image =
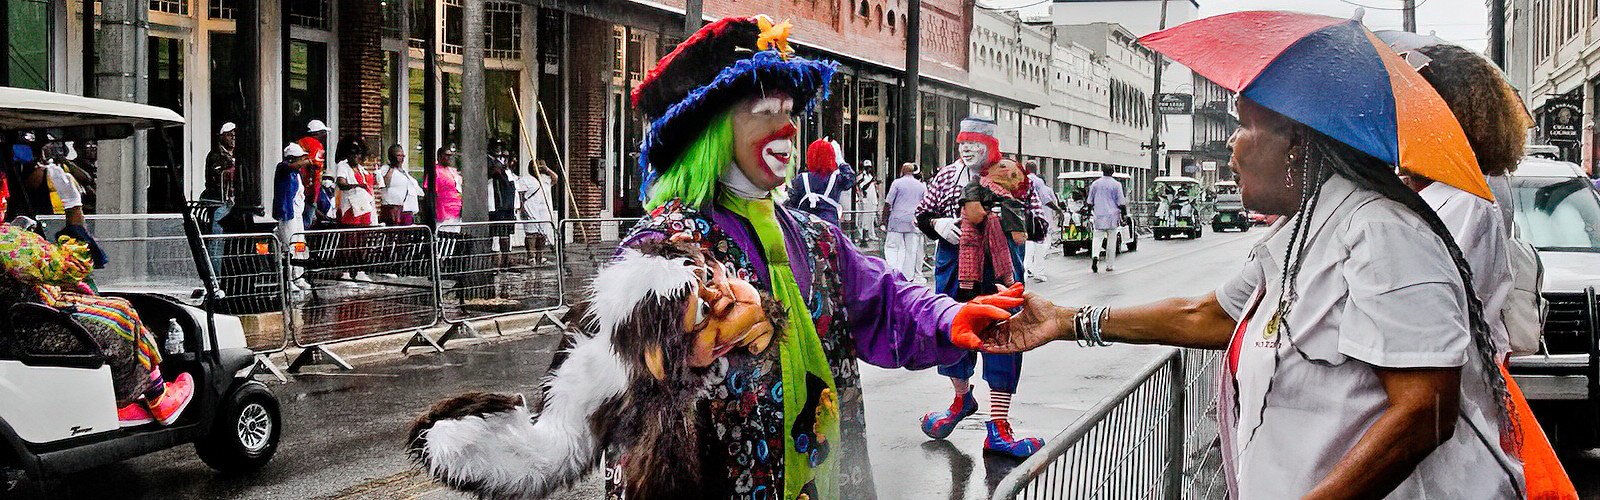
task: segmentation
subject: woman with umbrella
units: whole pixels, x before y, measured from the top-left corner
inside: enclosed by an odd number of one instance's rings
[[[1031,295],[1020,314],[985,341],[988,351],[1016,353],[1054,340],[1119,341],[1226,350],[1219,414],[1224,462],[1232,498],[1506,498],[1523,496],[1522,468],[1512,453],[1506,389],[1466,261],[1437,214],[1393,173],[1400,166],[1486,199],[1492,199],[1461,128],[1439,97],[1415,71],[1355,21],[1283,12],[1245,12],[1204,19],[1144,37],[1141,42],[1240,95],[1240,128],[1229,141],[1245,204],[1256,211],[1287,216],[1253,249],[1243,270],[1213,293],[1197,298],[1173,298],[1133,307],[1059,307]]]

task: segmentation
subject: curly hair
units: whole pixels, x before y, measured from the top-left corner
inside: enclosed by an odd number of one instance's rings
[[[1515,170],[1518,162],[1522,158],[1528,129],[1531,121],[1520,98],[1501,73],[1490,61],[1472,51],[1455,45],[1439,44],[1416,49],[1432,60],[1420,72],[1445,101],[1461,125],[1476,156],[1482,173],[1489,176],[1498,176]]]

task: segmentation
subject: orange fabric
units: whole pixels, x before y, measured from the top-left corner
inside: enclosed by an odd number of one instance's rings
[[[1491,201],[1494,197],[1487,184],[1464,132],[1447,105],[1427,81],[1373,34],[1369,31],[1365,34],[1374,45],[1389,74],[1396,110],[1397,131],[1400,163],[1401,167]]]
[[[1527,498],[1531,500],[1575,500],[1579,498],[1574,485],[1564,469],[1553,447],[1532,412],[1531,408],[1505,366],[1501,364],[1500,369],[1506,381],[1512,400],[1513,410],[1520,433],[1520,448],[1518,452],[1523,463]]]

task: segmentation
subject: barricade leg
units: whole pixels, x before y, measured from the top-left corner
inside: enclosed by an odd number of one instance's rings
[[[459,338],[483,338],[481,332],[468,321],[454,322],[450,328],[438,339],[437,344],[441,347],[451,340]]]
[[[304,348],[288,366],[288,373],[299,373],[300,369],[307,366],[322,365],[332,365],[346,371],[353,370],[353,366],[339,356],[319,345]]]
[[[286,372],[271,361],[267,355],[263,353],[257,353],[255,356],[255,370],[263,370],[269,373],[281,383],[288,383],[288,378]]]
[[[404,355],[409,353],[410,349],[414,347],[427,347],[433,349],[434,352],[443,352],[444,350],[441,344],[429,338],[423,330],[416,330],[400,352]]]

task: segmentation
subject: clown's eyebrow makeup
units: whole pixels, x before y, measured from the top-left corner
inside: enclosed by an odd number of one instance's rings
[[[782,113],[787,114],[789,110],[793,110],[793,99],[786,96],[773,96],[771,97],[764,97],[756,101],[752,106],[750,112],[754,114],[775,114]]]

